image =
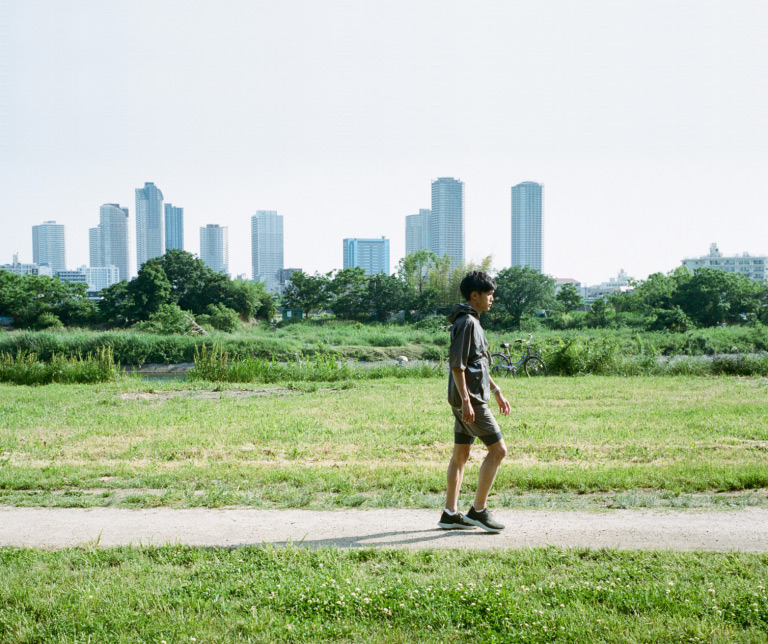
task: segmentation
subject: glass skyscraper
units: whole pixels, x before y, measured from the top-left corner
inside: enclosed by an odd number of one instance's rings
[[[252,280],[264,282],[268,291],[273,292],[279,292],[281,288],[280,272],[284,269],[284,250],[283,217],[275,211],[258,210],[251,220],[252,264]]]
[[[165,241],[165,251],[173,249],[184,250],[184,225],[183,221],[184,209],[181,207],[176,207],[167,202],[164,207]]]
[[[48,265],[54,274],[58,271],[66,271],[65,242],[65,234],[64,225],[58,224],[54,221],[47,221],[40,225],[32,226],[33,244],[33,262],[38,265]]]
[[[224,273],[228,273],[229,268],[228,235],[228,228],[213,224],[209,224],[200,228],[200,257],[203,262],[214,271]]]
[[[115,266],[118,270],[118,281],[129,280],[131,276],[128,229],[129,210],[113,203],[108,203],[100,206],[100,222],[97,227],[89,229],[90,255],[90,267],[96,268]]]
[[[137,270],[141,268],[141,265],[149,259],[163,255],[165,250],[165,241],[163,231],[163,194],[152,182],[146,182],[143,188],[135,188],[136,202],[136,231],[137,253]]]
[[[406,256],[423,249],[429,249],[429,225],[431,214],[430,209],[420,209],[418,214],[410,215],[406,216]]]
[[[464,182],[453,178],[445,177],[432,182],[432,214],[429,220],[429,249],[441,258],[447,255],[450,259],[450,270],[463,266],[465,259],[464,222]]]
[[[389,274],[390,263],[389,258],[389,240],[384,237],[371,239],[359,238],[347,238],[343,240],[343,268],[362,267],[367,275],[375,275],[380,273]]]
[[[511,266],[526,266],[542,272],[542,184],[531,182],[524,182],[511,187]]]

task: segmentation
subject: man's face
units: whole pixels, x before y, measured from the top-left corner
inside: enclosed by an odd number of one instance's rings
[[[486,292],[472,292],[470,298],[470,304],[480,313],[491,310],[494,299],[494,291],[493,290]]]

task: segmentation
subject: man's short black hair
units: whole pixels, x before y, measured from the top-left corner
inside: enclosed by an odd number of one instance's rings
[[[472,292],[476,292],[485,293],[496,290],[496,283],[487,273],[480,271],[471,271],[463,278],[460,284],[460,291],[466,302],[469,301]]]

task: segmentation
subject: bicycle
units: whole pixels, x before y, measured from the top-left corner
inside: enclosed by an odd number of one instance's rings
[[[521,365],[528,377],[547,376],[547,369],[546,365],[540,356],[540,351],[532,355],[530,346],[531,344],[532,334],[529,334],[528,340],[517,339],[514,344],[521,344],[525,345],[524,352],[516,362],[512,363],[512,357],[509,350],[511,346],[510,342],[500,344],[505,353],[495,353],[491,355],[491,374],[507,377],[511,374],[516,375]]]

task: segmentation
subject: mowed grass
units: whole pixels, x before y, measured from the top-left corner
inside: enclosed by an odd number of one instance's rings
[[[768,638],[767,556],[754,554],[652,553],[547,549],[493,552],[372,550],[350,551],[277,548],[197,549],[170,545],[158,548],[74,549],[55,552],[0,548],[0,638],[5,643],[135,642],[201,644],[213,642],[296,643],[526,642],[598,643],[705,642],[713,644],[764,643]]]
[[[326,386],[153,385],[136,380],[100,385],[0,386],[0,504],[65,506],[120,505],[131,507],[248,505],[258,507],[431,507],[442,502],[445,468],[452,449],[452,419],[442,379],[393,379],[377,381],[349,381]],[[535,506],[565,496],[565,504],[588,494],[610,495],[614,507],[632,507],[704,493],[711,498],[747,490],[750,503],[765,503],[768,484],[768,378],[646,378],[588,377],[504,380],[502,388],[512,404],[512,415],[499,419],[509,451],[494,486],[492,502],[501,507]],[[485,448],[477,446],[465,477],[464,493],[471,493]]]

